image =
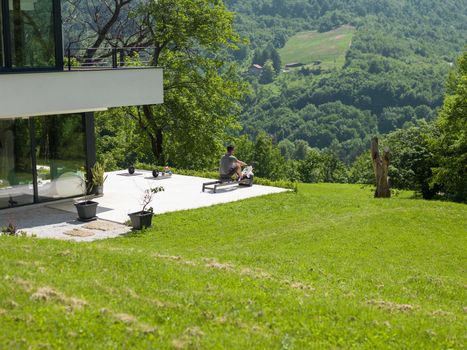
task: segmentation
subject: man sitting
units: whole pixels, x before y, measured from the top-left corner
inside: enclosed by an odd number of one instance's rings
[[[219,171],[221,180],[231,180],[236,173],[238,181],[242,180],[242,166],[246,166],[247,164],[237,159],[234,155],[235,150],[234,146],[227,146],[227,153],[221,158],[220,163]]]

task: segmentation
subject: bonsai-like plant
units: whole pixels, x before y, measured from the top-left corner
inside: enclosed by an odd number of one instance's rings
[[[131,226],[136,230],[140,230],[145,227],[149,227],[152,225],[153,209],[152,207],[147,208],[150,203],[158,192],[164,191],[164,187],[155,187],[153,188],[149,188],[145,190],[141,201],[142,211],[129,214],[131,222]]]
[[[153,212],[153,208],[151,207],[147,208],[147,207],[157,193],[165,191],[163,190],[165,189],[161,186],[159,187],[149,188],[145,190],[141,201],[142,207],[142,212]]]

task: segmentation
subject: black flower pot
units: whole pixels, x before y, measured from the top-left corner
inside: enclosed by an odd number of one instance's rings
[[[156,169],[155,168],[152,172],[153,177],[156,178],[159,176],[159,171]]]
[[[96,215],[98,203],[93,201],[84,201],[80,202],[74,204],[77,209],[78,215],[78,220],[83,221],[91,221],[97,219]]]
[[[143,228],[151,227],[152,223],[152,221],[153,213],[148,211],[139,211],[141,212],[137,212],[129,214],[130,219],[131,221],[131,225],[134,229],[139,230]]]
[[[135,173],[135,169],[134,166],[130,166],[128,169],[129,174],[132,175]]]

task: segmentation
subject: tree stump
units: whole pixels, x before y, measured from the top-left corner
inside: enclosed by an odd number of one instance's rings
[[[375,198],[390,198],[391,194],[389,184],[388,170],[390,157],[390,150],[387,148],[384,149],[382,158],[380,155],[378,144],[378,138],[376,137],[372,139],[371,150],[372,161],[375,175],[376,179],[376,183]]]

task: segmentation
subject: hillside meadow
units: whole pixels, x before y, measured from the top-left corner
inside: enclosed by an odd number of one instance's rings
[[[353,348],[459,349],[464,347],[467,305],[466,254],[467,206],[458,204],[414,199],[411,193],[405,192],[389,200],[373,200],[371,189],[352,185],[317,184],[299,186],[298,193],[286,193],[190,211],[176,212],[155,217],[156,227],[117,239],[84,244],[30,238],[0,237],[0,349],[108,349],[112,348],[161,349],[309,349]]]
[[[291,37],[287,42],[284,48],[279,50],[283,64],[298,62],[307,65],[319,61],[321,65],[324,69],[342,67],[345,61],[345,55],[351,45],[352,39],[356,29],[350,25],[346,25],[322,34],[316,31],[300,32]]]

